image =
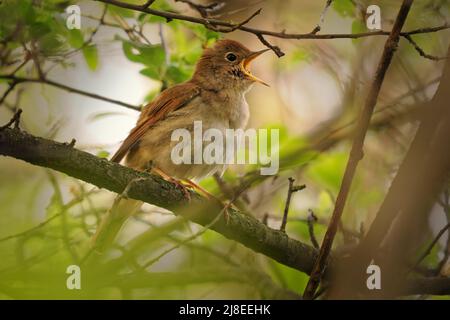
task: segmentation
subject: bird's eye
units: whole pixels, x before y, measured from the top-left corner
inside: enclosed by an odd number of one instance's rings
[[[226,55],[226,59],[231,62],[235,61],[237,58],[235,54],[231,53],[227,53]]]

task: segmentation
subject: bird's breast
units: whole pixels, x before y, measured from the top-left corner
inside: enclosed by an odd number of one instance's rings
[[[228,92],[224,91],[219,94],[214,95],[214,97],[207,97],[204,100],[205,107],[208,109],[208,113],[219,121],[227,124],[226,127],[234,129],[245,128],[249,119],[249,107],[245,98],[245,94],[240,92]]]

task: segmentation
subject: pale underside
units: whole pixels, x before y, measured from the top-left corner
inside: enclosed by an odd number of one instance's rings
[[[180,142],[171,140],[172,132],[177,129],[187,129],[191,134],[191,141],[194,141],[194,121],[201,121],[203,132],[213,128],[221,131],[225,137],[225,129],[242,129],[246,126],[249,115],[248,106],[243,92],[227,91],[219,93],[202,90],[201,93],[182,107],[167,114],[165,118],[151,125],[137,143],[130,150],[126,159],[126,165],[139,170],[144,170],[150,166],[158,168],[174,178],[199,180],[219,171],[221,175],[225,169],[225,164],[194,164],[194,153],[200,153],[209,142],[204,142],[200,149],[191,144],[191,164],[175,164],[171,156],[172,149]]]

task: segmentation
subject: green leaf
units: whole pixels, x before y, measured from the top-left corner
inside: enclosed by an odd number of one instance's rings
[[[71,29],[73,30],[69,30],[68,41],[71,46],[76,49],[77,49],[83,46],[84,42],[84,38],[83,35],[80,30],[76,29]]]
[[[145,68],[140,71],[141,74],[148,77],[152,79],[159,80],[161,79],[161,74],[158,69],[157,67],[152,66],[150,67]]]
[[[366,26],[364,22],[360,20],[354,20],[352,24],[352,34],[363,33],[361,32],[366,32],[367,30]],[[352,43],[356,43],[362,40],[362,38],[360,39],[352,39]]]
[[[108,158],[110,154],[109,152],[104,150],[100,150],[97,154],[97,157],[106,159]]]
[[[285,58],[280,61],[279,66],[280,70],[284,71],[288,71],[292,70],[292,68],[298,65],[303,62],[307,62],[311,60],[311,52],[310,54],[311,49],[310,48],[302,47],[298,47],[292,52],[288,54]]]
[[[159,66],[164,64],[165,56],[164,50],[161,45],[152,45],[152,46],[135,43],[126,40],[122,40],[122,47],[125,55],[130,61],[135,62],[141,63],[148,66]]]
[[[141,52],[142,60],[143,58],[143,63],[147,65],[154,65],[159,66],[165,63],[165,54],[164,50],[161,45],[155,45],[153,46],[143,46],[137,49]]]
[[[333,9],[340,15],[344,17],[346,17],[353,16],[354,12],[354,6],[351,0],[334,0],[332,3]]]
[[[67,46],[63,38],[52,32],[52,33],[47,34],[40,39],[39,42],[39,47],[44,56],[49,56],[54,55],[61,54]]]
[[[33,23],[30,28],[30,33],[33,38],[37,39],[51,32],[51,30],[50,26],[44,23],[40,22],[35,22],[37,23]]]
[[[192,74],[185,69],[176,65],[170,65],[167,69],[166,75],[168,80],[173,83],[180,83],[185,81],[189,79],[191,75]]]
[[[82,49],[83,55],[87,64],[89,68],[90,69],[94,71],[97,68],[98,64],[98,52],[96,46],[92,45],[88,45],[90,46],[86,46]]]

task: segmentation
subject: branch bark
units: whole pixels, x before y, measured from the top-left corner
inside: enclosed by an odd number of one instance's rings
[[[448,146],[448,139],[450,135],[450,110],[449,106],[450,96],[448,89],[450,82],[450,57],[445,67],[440,85],[433,99],[422,107],[426,112],[422,117],[420,125],[408,151],[369,230],[355,251],[346,261],[340,262],[336,271],[335,288],[335,296],[360,296],[391,297],[396,295],[405,287],[409,287],[405,278],[408,270],[417,258],[417,250],[420,245],[424,228],[428,225],[427,218],[432,206],[448,180],[450,169],[450,150]],[[376,293],[368,291],[363,280],[367,276],[364,272],[372,260],[383,270],[383,281],[385,288],[382,292]]]
[[[35,137],[17,129],[4,128],[0,133],[0,155],[9,156],[26,161],[32,164],[47,167],[65,173],[73,177],[120,194],[129,184],[128,197],[140,200],[168,209],[193,221],[202,225],[207,225],[214,220],[222,208],[203,199],[193,196],[190,204],[187,202],[183,192],[170,183],[156,176],[134,170],[106,160],[76,149],[64,143],[59,143],[46,139]],[[313,262],[317,252],[313,247],[288,237],[284,232],[269,228],[251,216],[234,211],[230,209],[228,224],[223,217],[210,228],[230,239],[235,240],[255,251],[263,254],[285,265],[306,273],[311,271]],[[129,183],[140,179],[138,183]]]
[[[158,177],[110,162],[74,148],[66,143],[61,143],[33,136],[17,129],[3,128],[0,132],[0,155],[14,157],[35,165],[46,167],[65,173],[73,177],[120,194],[126,186],[133,180],[144,178],[138,183],[133,183],[128,192],[130,197],[150,203],[171,210],[176,214],[180,214],[197,223],[205,225],[215,218],[222,208],[195,197],[192,198],[192,203],[188,204],[182,191]],[[318,251],[310,246],[290,238],[283,232],[269,228],[254,218],[230,209],[228,225],[223,218],[212,226],[212,229],[228,238],[236,241],[285,265],[306,273],[311,271]],[[421,278],[409,280],[407,287],[400,294],[405,295],[423,293],[441,295],[450,294],[450,281],[446,278]],[[335,268],[330,266],[329,271]]]
[[[342,214],[359,161],[363,158],[363,149],[365,137],[370,124],[370,120],[386,73],[399,42],[401,30],[411,7],[413,0],[404,0],[398,14],[391,33],[385,44],[384,50],[378,66],[374,80],[371,87],[359,120],[351,150],[348,162],[346,167],[329,226],[325,235],[318,258],[313,269],[304,294],[304,299],[312,299],[319,284],[326,265]]]

